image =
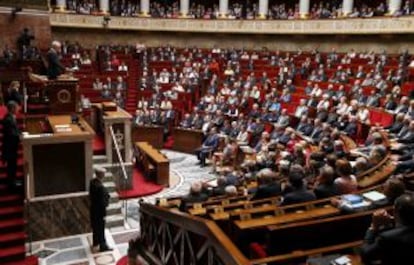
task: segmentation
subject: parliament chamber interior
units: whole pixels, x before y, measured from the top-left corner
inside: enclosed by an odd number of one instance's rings
[[[0,89],[0,265],[143,265],[148,264],[189,265],[408,265],[414,258],[414,40],[414,0],[205,0],[29,0],[21,1],[5,0],[0,2],[0,29],[3,34],[0,44]]]

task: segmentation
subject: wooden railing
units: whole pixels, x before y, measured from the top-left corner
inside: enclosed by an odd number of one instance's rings
[[[352,252],[351,250],[358,247],[362,245],[362,241],[354,241],[331,246],[318,248],[307,250],[301,251],[297,251],[287,254],[280,255],[267,257],[266,258],[256,259],[252,260],[252,265],[275,264],[285,264],[288,262],[299,261],[303,261],[312,256],[318,256],[325,255],[331,253],[337,253]],[[352,255],[353,265],[359,265],[363,263],[358,263],[359,259],[356,255]]]
[[[180,265],[191,264],[220,265],[248,265],[250,262],[214,222],[175,211],[170,211],[163,208],[145,203],[141,203],[140,208],[141,215],[140,220],[141,234],[140,239],[147,255],[155,264],[167,264]]]

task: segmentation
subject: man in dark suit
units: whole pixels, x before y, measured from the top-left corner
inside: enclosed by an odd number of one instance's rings
[[[10,188],[14,188],[16,179],[17,163],[18,153],[18,149],[20,141],[20,131],[16,119],[17,107],[17,103],[13,101],[8,101],[7,106],[8,112],[2,121],[3,131],[2,159],[4,163],[6,163],[7,174],[7,178],[8,184]]]
[[[349,122],[343,130],[347,135],[352,137],[356,136],[357,130],[357,122],[355,117],[353,116],[352,115],[349,119]]]
[[[196,203],[201,203],[207,200],[209,195],[203,192],[203,188],[203,184],[200,182],[193,182],[191,185],[190,189],[190,193],[186,196],[183,197],[181,201],[180,208],[181,211],[186,211],[191,204]]]
[[[282,200],[281,205],[288,205],[305,202],[309,201],[316,200],[316,197],[313,191],[309,190],[305,187],[305,183],[304,181],[305,175],[303,171],[301,170],[293,170],[291,169],[289,173],[289,181],[290,189],[287,189],[287,192],[283,195],[283,199]]]
[[[382,209],[377,211],[373,215],[371,225],[367,231],[365,237],[365,241],[361,250],[361,256],[364,264],[369,265],[373,264],[392,265],[401,265],[410,264],[414,259],[414,195],[411,193],[405,193],[396,199],[394,205],[394,216],[392,216],[386,211]]]
[[[61,64],[60,60],[59,55],[61,51],[61,43],[57,41],[52,41],[52,46],[49,50],[47,54],[47,61],[48,65],[47,70],[47,74],[48,78],[52,80],[57,79],[57,77],[63,73],[64,73],[66,68]]]
[[[199,160],[200,165],[203,167],[205,166],[205,161],[208,155],[216,150],[217,147],[219,143],[219,134],[218,136],[216,127],[212,127],[210,130],[209,134],[202,144],[202,146],[195,151],[196,155]]]
[[[272,176],[268,174],[262,174],[264,175],[260,176],[259,181],[261,183],[258,187],[252,199],[253,200],[261,199],[278,196],[281,195],[282,191],[281,185],[278,181],[274,180]]]
[[[89,188],[90,208],[90,217],[92,229],[93,237],[93,246],[94,248],[99,246],[99,251],[111,251],[106,242],[105,235],[105,225],[106,207],[108,206],[110,197],[108,192],[103,183],[103,179],[105,175],[106,170],[102,168],[97,168],[95,172],[96,177],[91,180]]]
[[[20,85],[19,81],[12,81],[10,84],[10,85],[7,90],[7,92],[4,97],[4,101],[6,104],[10,101],[13,101],[19,105],[22,105],[23,97],[19,91]]]

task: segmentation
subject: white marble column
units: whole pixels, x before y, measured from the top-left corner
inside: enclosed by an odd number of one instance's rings
[[[189,13],[190,0],[180,0],[180,16],[183,17],[187,17]]]
[[[99,0],[99,6],[100,12],[104,14],[108,14],[109,12],[109,0]]]
[[[308,18],[309,14],[310,6],[310,0],[299,0],[299,9],[300,17],[304,19],[304,18]]]
[[[269,5],[268,0],[259,0],[259,18],[264,19],[267,17],[268,13],[268,7]]]
[[[57,0],[56,3],[56,7],[57,11],[65,11],[66,9],[66,0]]]
[[[388,12],[390,15],[394,15],[397,12],[401,10],[402,1],[400,0],[389,0],[389,8]]]
[[[343,0],[342,9],[342,14],[343,16],[347,16],[353,12],[354,2],[354,0]]]
[[[144,16],[149,16],[150,14],[150,0],[141,0],[140,3],[140,7],[141,15]]]
[[[225,18],[228,13],[229,4],[229,0],[219,0],[219,14],[220,18]]]

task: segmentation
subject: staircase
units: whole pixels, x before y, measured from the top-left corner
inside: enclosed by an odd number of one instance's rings
[[[113,174],[111,172],[107,171],[104,178],[103,183],[110,195],[110,199],[109,204],[107,208],[106,223],[106,227],[109,228],[124,227],[124,217],[122,213],[122,203],[119,198],[119,196],[117,192]],[[103,161],[102,156],[98,158],[94,157],[94,161]],[[106,158],[104,161],[106,162]]]
[[[125,107],[126,111],[132,115],[135,115],[136,108],[137,106],[138,84],[140,73],[140,68],[138,59],[132,59],[130,64],[129,65],[129,71],[128,86],[126,102]]]
[[[0,162],[0,263],[3,265],[37,265],[38,261],[36,257],[32,256],[26,258],[26,249],[25,244],[27,237],[25,230],[26,223],[24,219],[24,198],[21,191],[10,191],[7,186],[7,176],[6,167],[3,162]],[[22,147],[20,147],[18,153],[19,155],[17,177],[22,183],[23,173],[23,157]],[[0,119],[3,119],[4,115],[7,112],[3,109],[1,109]],[[23,118],[17,118],[20,128],[23,124]],[[3,139],[0,133],[0,145],[3,144]],[[0,126],[0,132],[2,131],[1,124]]]

